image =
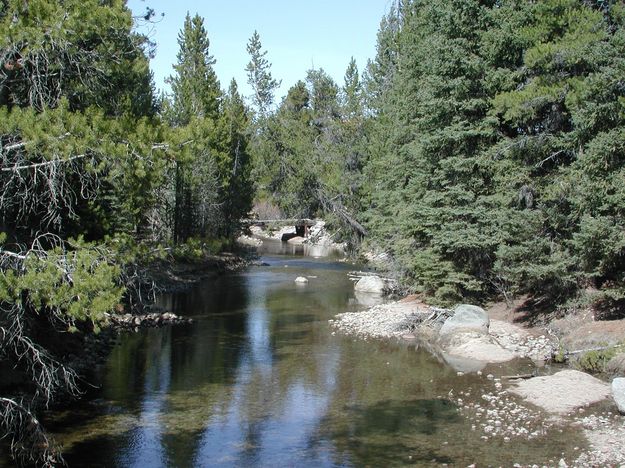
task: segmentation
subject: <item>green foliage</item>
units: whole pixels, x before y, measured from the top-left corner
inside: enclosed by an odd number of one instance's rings
[[[205,261],[208,256],[215,255],[221,252],[230,245],[230,241],[224,238],[218,239],[214,238],[204,239],[192,237],[185,242],[174,247],[172,255],[175,260],[185,262],[200,262]]]
[[[189,124],[192,118],[199,118],[203,117],[214,119],[218,116],[221,97],[221,90],[213,66],[216,62],[213,56],[209,53],[210,42],[203,24],[203,18],[196,14],[192,19],[187,12],[183,28],[178,36],[179,51],[177,57],[178,62],[174,66],[175,74],[169,77],[168,81],[171,85],[173,100],[172,106],[173,112],[172,123],[179,126]]]
[[[131,13],[122,1],[102,2],[94,0],[65,2],[36,0],[28,3],[11,0],[3,2],[0,17],[0,77],[0,106],[34,107],[39,110],[49,107],[56,107],[62,98],[68,99],[72,109],[83,109],[89,106],[98,106],[108,114],[120,115],[124,113],[144,115],[153,113],[152,82],[144,49],[149,46],[145,37],[133,33]]]
[[[253,35],[249,40],[246,49],[251,58],[245,69],[248,77],[248,84],[252,87],[253,93],[251,97],[252,103],[259,119],[261,120],[260,126],[270,111],[274,101],[274,94],[276,90],[280,85],[281,81],[275,80],[272,76],[270,71],[271,65],[265,57],[268,51],[262,51],[262,46],[258,32],[254,31]]]
[[[408,2],[399,13],[384,18],[378,37],[378,56],[367,68],[367,101],[374,103],[367,162],[364,169],[372,208],[363,214],[376,243],[392,254],[412,288],[432,294],[445,302],[493,294],[526,293],[555,302],[563,302],[589,284],[618,301],[622,298],[623,270],[623,114],[623,53],[622,8],[618,5],[605,10],[577,0],[547,0],[539,2],[485,2],[458,0],[451,2]]]
[[[50,314],[49,320],[56,320],[66,324],[69,331],[75,331],[75,322],[90,322],[96,331],[102,323],[106,321],[105,313],[112,311],[122,298],[125,289],[118,285],[120,270],[113,257],[94,245],[80,240],[69,240],[69,249],[57,247],[47,251],[29,251],[23,254],[23,260],[19,269],[4,270],[0,272],[0,302],[6,306],[16,305],[34,316]]]
[[[607,363],[615,356],[622,351],[622,345],[617,345],[606,349],[590,351],[583,353],[575,362],[576,367],[583,371],[591,373],[600,373],[604,371]]]
[[[181,243],[192,237],[231,237],[238,231],[240,218],[245,217],[251,206],[250,158],[248,154],[248,139],[246,132],[248,125],[247,111],[233,79],[227,94],[221,92],[213,67],[215,60],[209,53],[209,41],[203,25],[203,19],[196,15],[192,20],[188,14],[183,29],[179,35],[179,47],[178,62],[174,67],[175,73],[169,80],[172,86],[172,100],[166,104],[164,115],[173,127],[171,137],[177,149],[173,153],[173,167],[169,172],[172,176],[165,180],[167,205],[160,216],[175,243]]]

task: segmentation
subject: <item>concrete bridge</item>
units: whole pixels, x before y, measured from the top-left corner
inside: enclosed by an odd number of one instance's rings
[[[306,218],[275,219],[243,219],[241,223],[248,225],[265,226],[269,225],[276,226],[294,226],[295,230],[295,235],[285,234],[282,236],[282,240],[286,241],[293,237],[302,237],[307,238],[308,236],[310,227],[315,225],[316,221]]]

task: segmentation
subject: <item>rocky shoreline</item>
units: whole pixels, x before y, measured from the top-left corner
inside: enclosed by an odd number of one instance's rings
[[[552,430],[575,428],[581,429],[588,442],[588,447],[576,447],[574,455],[563,456],[560,460],[550,460],[548,466],[622,466],[625,462],[625,450],[622,443],[625,438],[625,420],[612,399],[610,385],[584,372],[543,366],[561,352],[559,340],[547,329],[529,329],[504,320],[492,318],[484,310],[474,306],[462,305],[452,310],[429,307],[412,296],[399,301],[374,306],[363,311],[339,314],[329,323],[335,331],[362,340],[379,339],[418,343],[455,369],[459,376],[470,374],[485,380],[486,386],[492,386],[492,390],[474,394],[470,387],[441,397],[455,402],[460,414],[471,421],[473,430],[482,432],[481,440],[498,439],[511,444],[515,438],[530,439],[548,434]],[[534,372],[511,376],[487,374],[485,369],[493,370],[493,363],[531,361]]]
[[[171,312],[161,312],[163,313],[153,312],[155,313],[141,314],[108,315],[111,325],[119,329],[137,330],[141,327],[157,327],[171,325],[186,324],[194,322],[191,318],[179,316]]]
[[[453,310],[428,306],[416,300],[408,298],[403,300],[375,306],[361,312],[339,314],[330,324],[339,332],[364,338],[416,340],[426,341],[440,353],[450,365],[460,371],[478,370],[490,362],[504,362],[517,358],[528,358],[538,363],[550,361],[558,350],[558,342],[546,334],[535,335],[515,325],[498,320],[490,320],[485,312],[481,309],[477,313],[479,317],[474,316],[473,306],[463,305]],[[461,318],[465,310],[468,316]]]

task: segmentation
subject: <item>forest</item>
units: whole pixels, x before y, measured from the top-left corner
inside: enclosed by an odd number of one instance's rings
[[[625,309],[625,4],[615,0],[406,0],[395,2],[379,24],[376,54],[361,72],[353,59],[347,64],[343,83],[337,83],[321,68],[310,70],[279,102],[275,94],[279,85],[257,32],[249,39],[247,74],[254,95],[242,97],[234,80],[225,87],[218,81],[203,18],[189,13],[179,32],[177,61],[168,80],[172,92],[158,95],[148,64],[156,46],[136,26],[151,21],[155,12],[148,8],[144,17],[133,17],[124,0],[0,0],[0,372],[0,430],[17,462],[52,466],[63,460],[36,417],[43,408],[81,396],[83,379],[71,366],[69,340],[76,346],[107,325],[109,313],[139,306],[147,281],[144,266],[163,256],[201,255],[230,249],[252,207],[265,207],[286,217],[322,217],[349,242],[354,256],[363,251],[385,252],[405,291],[420,294],[429,302],[443,305],[527,296],[535,307],[566,311],[591,306],[601,318],[623,317]]]

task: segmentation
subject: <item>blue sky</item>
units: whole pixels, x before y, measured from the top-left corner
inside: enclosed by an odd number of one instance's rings
[[[322,68],[341,85],[346,67],[352,55],[356,60],[360,71],[364,69],[367,60],[375,55],[376,35],[380,20],[390,7],[392,0],[317,0],[313,1],[293,0],[210,0],[201,2],[186,0],[129,0],[128,5],[136,15],[143,13],[148,6],[165,15],[158,23],[143,29],[157,44],[156,56],[151,63],[157,89],[167,89],[163,79],[172,73],[172,65],[175,61],[178,48],[177,35],[181,28],[187,11],[192,15],[197,13],[205,19],[204,23],[211,43],[211,52],[217,61],[215,69],[223,88],[227,88],[231,78],[235,78],[243,95],[249,95],[250,91],[244,69],[249,59],[245,46],[254,30],[258,30],[264,49],[268,51],[267,59],[272,63],[272,73],[275,78],[282,80],[282,85],[277,94],[277,102],[297,80],[304,78],[307,70],[313,67]]]

